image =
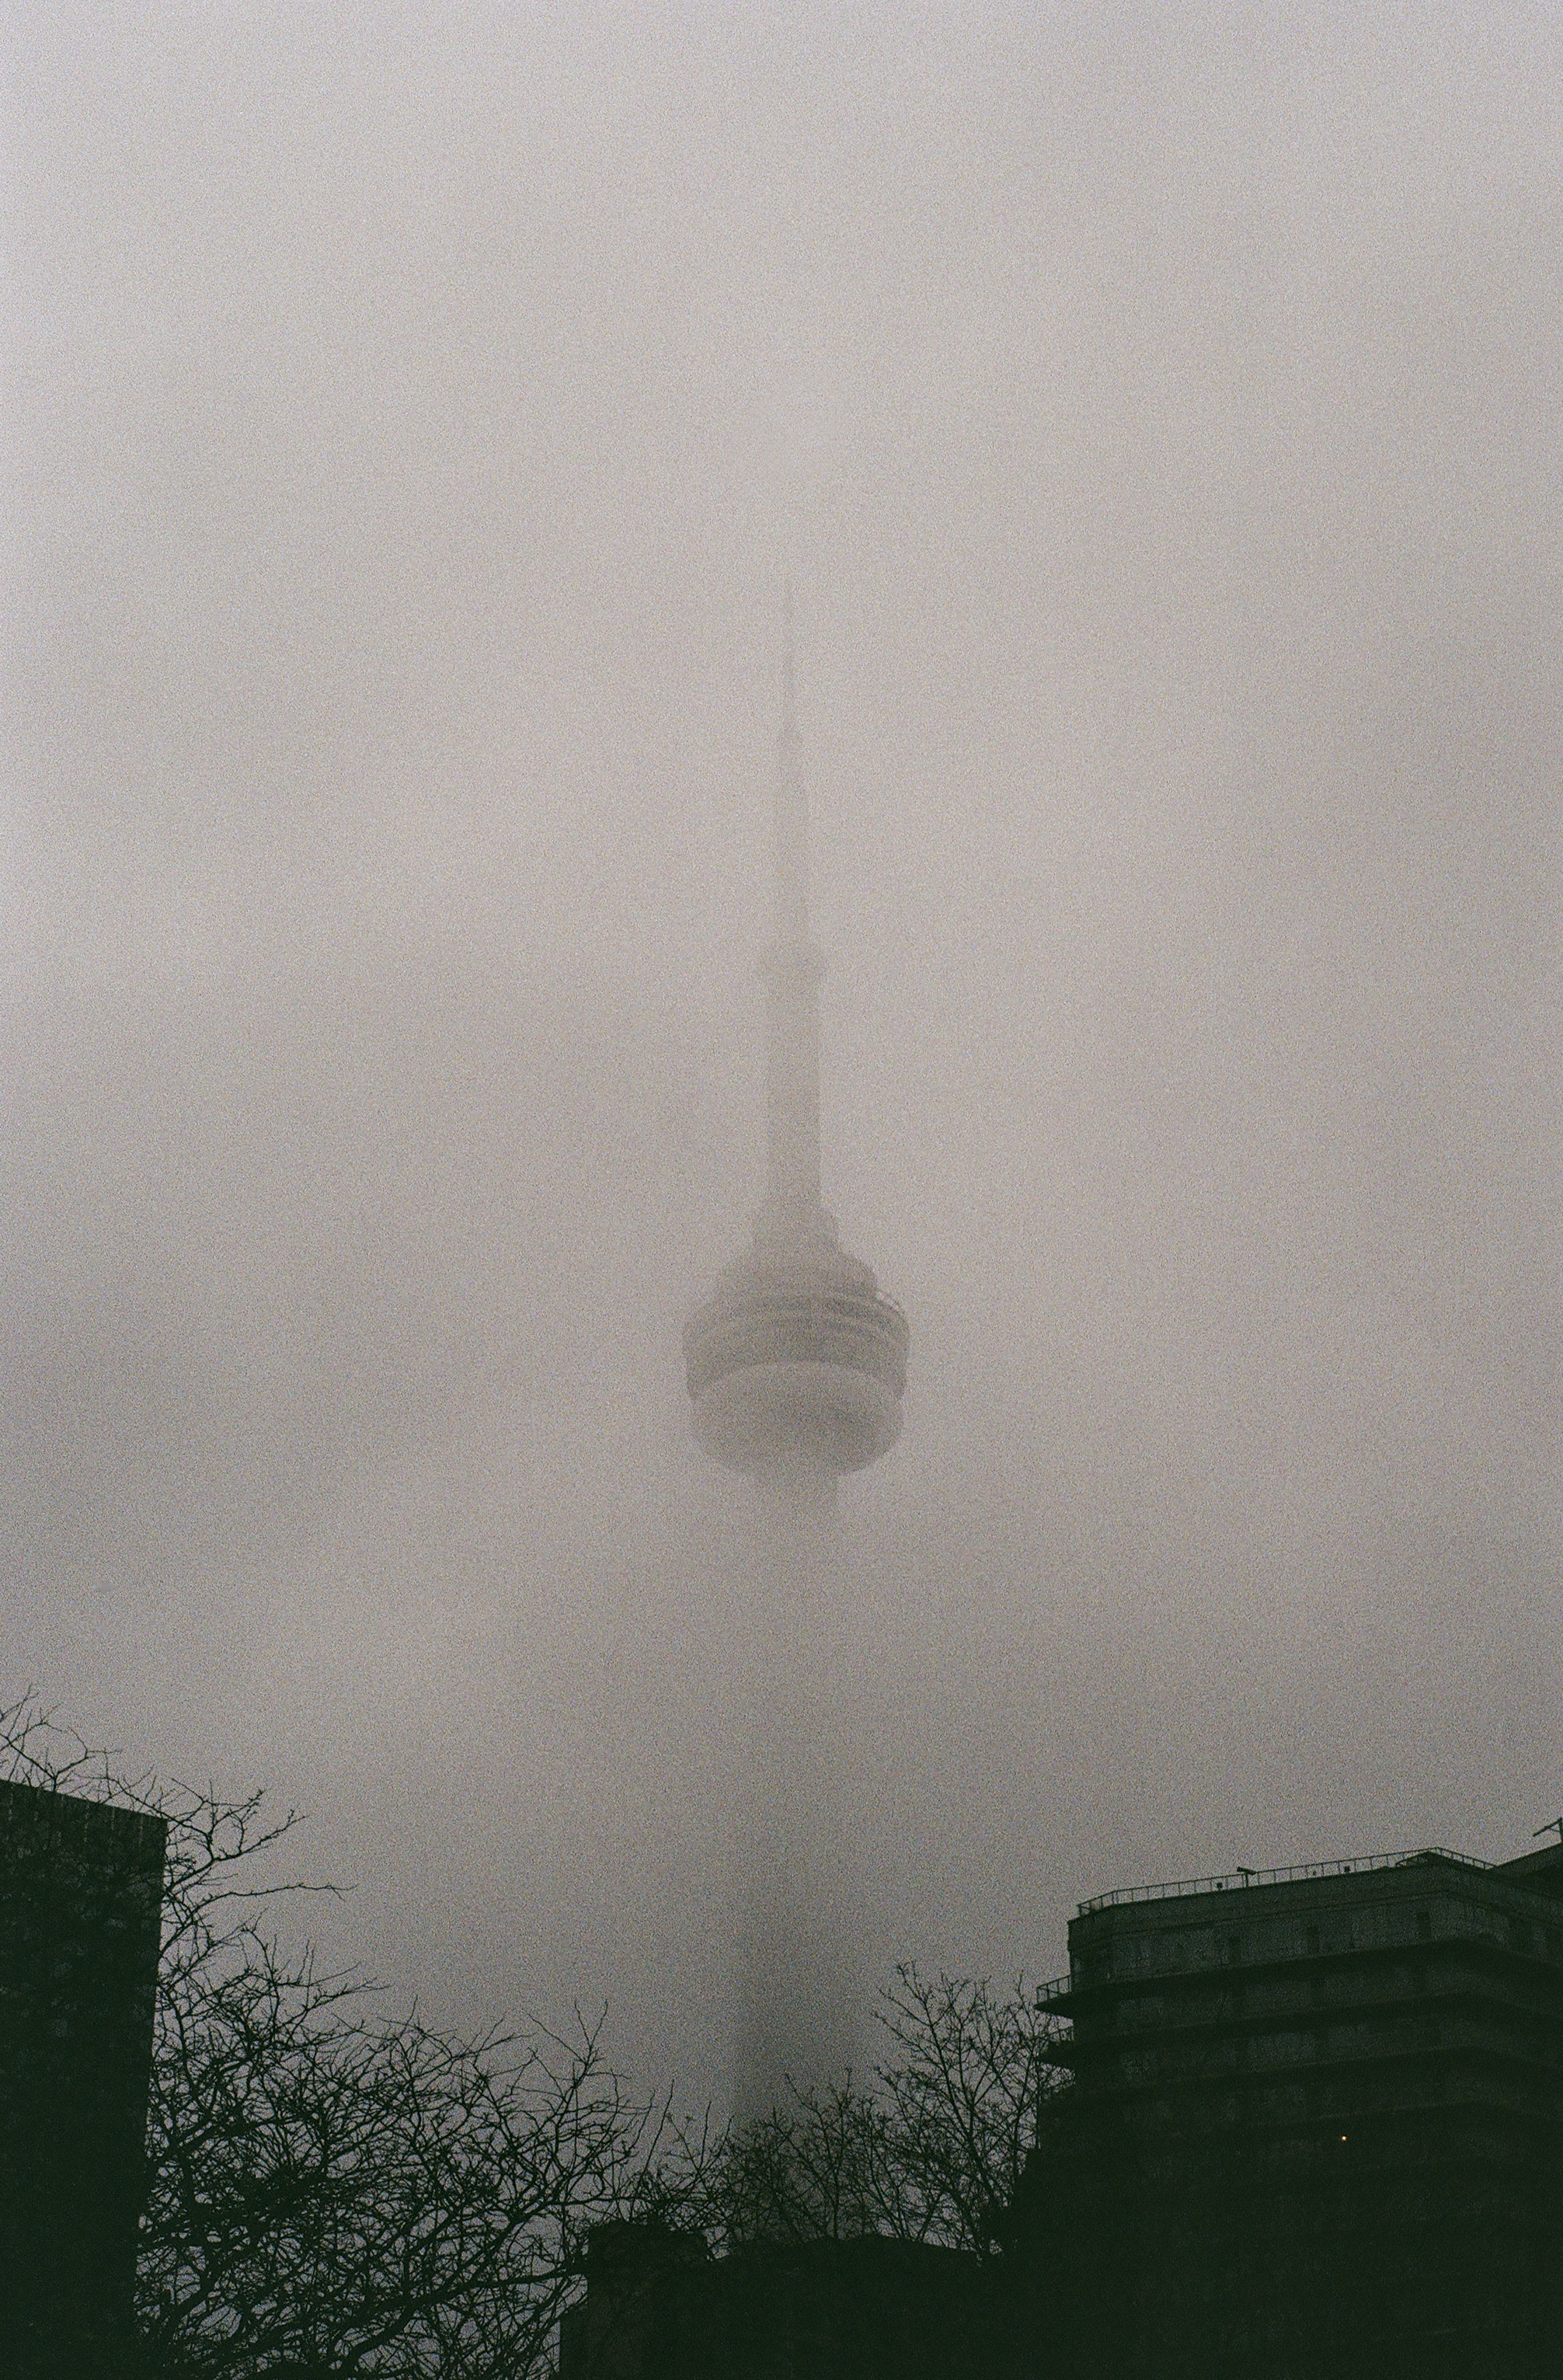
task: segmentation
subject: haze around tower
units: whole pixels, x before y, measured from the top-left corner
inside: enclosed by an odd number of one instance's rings
[[[844,1580],[809,1647],[824,1707],[814,1757],[849,1826],[866,1982],[906,1954],[961,1973],[1055,1973],[1078,1896],[1158,1876],[1436,1840],[1502,1856],[1557,1811],[1559,871],[1563,52],[1554,15],[1501,6],[712,12],[155,1],[116,15],[55,0],[6,12],[3,791],[0,1645],[69,1718],[144,1766],[274,1790],[309,1812],[319,1872],[356,1883],[321,1938],[464,2024],[608,2002],[614,2050],[645,2079],[724,2088],[731,1976],[727,1800],[741,1723],[732,1485],[692,1440],[678,1334],[761,1204],[776,577],[794,571],[814,820],[828,1204],[916,1327],[902,1437],[840,1490]]]

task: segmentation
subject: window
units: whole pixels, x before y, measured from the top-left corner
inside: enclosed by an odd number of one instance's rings
[[[1432,1938],[1432,1924],[1430,1909],[1419,1908],[1415,1913],[1417,1937],[1424,1942]]]

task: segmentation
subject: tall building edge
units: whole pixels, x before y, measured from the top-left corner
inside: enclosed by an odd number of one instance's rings
[[[139,2216],[146,2186],[144,2147],[159,1955],[166,1828],[161,1817],[21,1782],[0,1781],[0,2309],[6,2380],[117,2380],[132,2368],[132,2306]]]

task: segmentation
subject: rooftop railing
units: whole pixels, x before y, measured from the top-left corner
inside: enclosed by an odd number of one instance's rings
[[[1145,1901],[1245,1888],[1249,1887],[1339,1876],[1409,1866],[1436,1859],[1471,1871],[1485,1872],[1495,1864],[1437,1845],[1406,1852],[1384,1853],[1361,1858],[1263,1869],[1242,1867],[1232,1874],[1126,1888],[1094,1897],[1079,1904],[1077,1915],[1083,1916],[1108,1908]]]

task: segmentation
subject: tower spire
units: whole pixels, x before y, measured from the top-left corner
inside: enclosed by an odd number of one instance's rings
[[[778,732],[775,795],[775,940],[760,969],[768,990],[767,1040],[769,1184],[765,1220],[770,1231],[803,1236],[816,1235],[824,1223],[820,1199],[818,990],[824,962],[808,936],[807,802],[800,765],[795,712],[795,673],[791,580],[784,589],[781,724]]]
[[[801,777],[795,710],[795,675],[793,592],[790,577],[784,586],[781,722],[778,734],[775,797],[775,927],[779,944],[808,940],[808,826],[807,799]]]
[[[792,588],[783,597],[780,719],[774,794],[775,864],[773,936],[760,966],[767,992],[768,1191],[756,1220],[753,1245],[686,1320],[684,1347],[697,1436],[721,1461],[739,1470],[785,1472],[794,1490],[806,1475],[817,1483],[875,1461],[897,1438],[906,1376],[908,1330],[902,1310],[879,1293],[871,1268],[843,1251],[820,1196],[818,992],[824,963],[808,932],[807,808],[797,735]]]

